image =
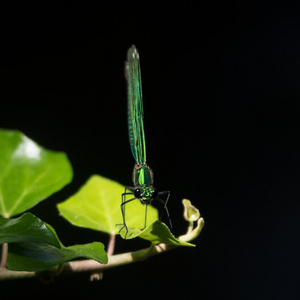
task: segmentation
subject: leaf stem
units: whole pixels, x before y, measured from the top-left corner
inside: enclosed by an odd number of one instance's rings
[[[112,256],[114,252],[115,242],[115,235],[113,234],[112,233],[109,237],[109,241],[107,249],[107,253],[108,257],[110,257]],[[102,279],[103,277],[103,271],[101,270],[95,270],[97,271],[93,271],[90,277],[90,281],[98,280],[96,281],[98,281]]]
[[[112,256],[114,252],[115,244],[115,235],[113,234],[110,235],[108,246],[107,249],[107,254],[108,256]]]
[[[8,248],[8,244],[6,243],[5,242],[2,246],[2,253],[1,257],[0,268],[6,268],[7,260]]]
[[[178,241],[179,240],[183,242],[188,242],[196,238],[200,233],[204,225],[204,220],[201,216],[197,221],[197,225],[196,226],[192,231],[189,225],[188,230],[186,234],[178,237]]]

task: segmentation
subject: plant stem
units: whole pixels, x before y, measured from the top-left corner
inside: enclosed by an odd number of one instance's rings
[[[197,226],[192,230],[190,226],[189,225],[188,230],[186,234],[178,237],[179,240],[184,242],[188,242],[196,238],[200,233],[204,225],[204,220],[201,216],[201,218],[199,218],[197,222]]]
[[[115,244],[115,235],[111,234],[113,235],[110,235],[109,241],[107,249],[107,254],[108,256],[112,256],[114,252]]]
[[[8,244],[6,243],[5,242],[2,246],[2,252],[1,259],[0,268],[6,268],[7,260],[8,248]]]
[[[110,256],[107,264],[101,264],[93,260],[88,260],[72,261],[64,264],[60,274],[64,274],[77,272],[104,271],[104,270],[128,264],[146,259],[148,256],[152,256],[171,249],[177,246],[168,246],[164,244],[160,244],[153,247],[152,246],[152,250],[149,254],[149,248],[144,249],[132,252],[124,253]]]
[[[111,234],[109,238],[109,241],[107,249],[107,253],[108,257],[112,256],[114,252],[115,242],[115,235]],[[90,281],[98,280],[98,281],[102,279],[103,278],[103,274],[102,270],[95,270],[97,271],[93,271],[90,277]]]

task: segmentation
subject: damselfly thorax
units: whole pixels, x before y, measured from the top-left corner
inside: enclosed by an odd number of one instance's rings
[[[153,199],[156,199],[158,193],[154,187],[153,184],[153,173],[149,166],[145,163],[140,163],[142,164],[135,164],[133,171],[133,181],[135,189],[134,192],[134,197],[139,198],[142,204],[150,204]]]

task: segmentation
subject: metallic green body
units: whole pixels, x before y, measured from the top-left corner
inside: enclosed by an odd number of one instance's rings
[[[138,52],[135,46],[133,46],[128,50],[127,57],[127,61],[125,66],[126,70],[126,76],[128,84],[128,122],[129,140],[132,153],[136,162],[133,173],[133,181],[135,188],[139,188],[140,192],[140,199],[143,204],[148,204],[152,201],[154,189],[153,184],[153,175],[151,170],[146,163],[146,149],[143,118],[144,116],[143,108],[142,89],[140,65]]]
[[[133,180],[134,184],[141,187],[142,186],[148,186],[153,185],[153,175],[152,171],[149,167],[148,165],[144,164],[142,165],[136,165],[134,166],[133,175]]]
[[[134,166],[133,175],[133,183],[134,181],[135,188],[139,188],[140,192],[140,201],[144,204],[149,204],[153,199],[153,194],[155,190],[153,186],[153,175],[152,171],[149,167],[148,165],[144,164],[140,165],[136,165]]]

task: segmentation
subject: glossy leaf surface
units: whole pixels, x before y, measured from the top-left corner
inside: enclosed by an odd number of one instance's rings
[[[118,234],[122,226],[123,222],[120,205],[121,205],[121,196],[125,189],[124,186],[110,179],[97,175],[93,175],[88,180],[81,188],[78,192],[69,198],[64,202],[58,204],[58,208],[61,215],[74,225],[101,231],[111,234]],[[145,219],[145,206],[141,204],[139,200],[137,199],[125,205],[126,207],[125,213],[126,219],[126,223],[129,228],[143,228]],[[158,219],[158,214],[156,209],[150,205],[147,207],[147,218],[148,224],[150,224]]]
[[[6,130],[0,129],[0,215],[8,218],[23,212],[34,206],[47,197],[63,188],[67,184],[71,181],[73,174],[71,165],[65,153],[52,151],[45,149],[18,131],[12,130]]]
[[[102,243],[96,242],[88,244],[58,248],[48,244],[31,242],[32,243],[15,243],[9,244],[8,255],[7,268],[11,270],[24,271],[41,271],[53,267],[70,260],[81,257],[93,259],[101,263],[106,264],[108,260],[107,255],[104,249],[104,245]]]
[[[32,214],[30,213],[26,213],[18,218],[8,219],[0,217],[0,244],[6,243],[25,242],[36,242],[47,243],[56,247],[60,247],[60,243],[55,233],[51,227]]]
[[[25,213],[25,214],[17,218],[8,219],[0,217],[0,243],[8,243],[8,251],[7,266],[9,269],[23,271],[37,271],[44,270],[75,258],[82,257],[93,259],[101,263],[107,263],[107,256],[102,243],[97,242],[89,244],[80,245],[76,245],[68,247],[64,247],[60,241],[54,229],[49,225],[30,213]]]

